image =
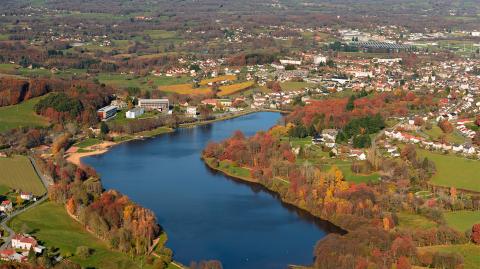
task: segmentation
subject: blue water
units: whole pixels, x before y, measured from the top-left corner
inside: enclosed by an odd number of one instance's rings
[[[236,130],[241,130],[247,135],[251,135],[260,130],[265,130],[274,125],[281,117],[280,113],[264,113],[252,114],[234,119],[188,129],[179,129],[172,133],[145,140],[128,142],[115,147],[106,154],[85,158],[84,162],[94,167],[101,176],[105,189],[116,189],[127,195],[134,201],[154,211],[160,224],[168,234],[168,246],[174,250],[174,259],[187,265],[192,261],[212,259],[220,260],[226,269],[253,269],[284,268],[289,264],[311,264],[313,259],[312,253],[315,243],[326,235],[326,224],[316,220],[304,212],[283,204],[272,194],[257,185],[236,181],[209,169],[200,158],[201,152],[209,141],[219,141],[228,137]]]

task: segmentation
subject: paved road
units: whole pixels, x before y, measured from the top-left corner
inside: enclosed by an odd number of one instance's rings
[[[4,242],[0,247],[0,250],[3,250],[10,246],[11,240],[15,232],[11,228],[7,226],[7,222],[16,216],[40,204],[48,198],[48,186],[51,185],[51,181],[44,176],[39,170],[34,158],[29,156],[29,158],[35,171],[41,180],[45,187],[47,192],[39,199],[31,204],[21,209],[15,211],[11,213],[5,218],[0,222],[0,226],[6,231],[7,231],[10,236],[3,238]]]

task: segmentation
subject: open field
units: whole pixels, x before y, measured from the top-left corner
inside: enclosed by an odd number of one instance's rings
[[[85,231],[81,224],[69,217],[62,205],[51,202],[45,202],[37,207],[27,211],[12,219],[10,226],[16,231],[20,231],[26,225],[28,232],[34,236],[46,246],[58,248],[64,257],[68,257],[74,262],[79,264],[84,268],[92,267],[97,268],[142,268],[140,259],[134,260],[127,255],[116,251],[110,250],[105,242],[104,242]],[[86,246],[93,249],[93,253],[90,257],[83,259],[74,255],[78,246]],[[147,268],[144,263],[144,268]]]
[[[4,107],[0,107],[0,132],[15,128],[22,127],[32,127],[47,126],[48,124],[47,120],[40,116],[35,114],[34,109],[35,104],[39,101],[41,97],[37,97],[26,101],[16,105],[8,106]]]
[[[186,76],[179,77],[175,77],[157,76],[150,75],[143,77],[138,77],[133,75],[121,74],[114,74],[102,73],[97,76],[97,79],[102,83],[112,86],[122,88],[135,87],[146,90],[156,88],[160,86],[183,84],[189,82],[191,82],[191,78]]]
[[[207,94],[211,92],[210,88],[193,88],[193,84],[179,84],[175,85],[163,86],[159,87],[159,90],[167,92],[169,92],[181,94],[193,94],[191,95],[200,94]]]
[[[218,94],[220,96],[226,96],[234,94],[248,89],[254,85],[256,83],[253,81],[245,81],[247,82],[242,82],[240,83],[222,86],[219,87],[220,91]]]
[[[435,222],[417,214],[406,212],[399,212],[397,214],[399,221],[399,227],[402,228],[416,228],[427,229],[432,228],[438,226]]]
[[[458,253],[464,257],[464,269],[480,269],[480,246],[472,244],[462,244],[460,245],[441,245],[426,247],[422,247],[418,248],[419,252],[423,252],[427,251],[431,252],[435,252],[437,251],[445,253]]]
[[[32,165],[30,161],[27,157],[23,156],[15,156],[11,158],[0,158],[0,184],[7,186],[13,189],[18,189],[22,191],[31,192],[35,195],[43,195],[46,190],[38,176],[34,170]]]
[[[92,146],[98,144],[102,142],[100,139],[94,138],[89,138],[87,139],[82,141],[74,145],[80,148],[84,148]]]
[[[283,82],[280,84],[283,91],[291,91],[304,89],[306,87],[313,87],[316,85],[311,83],[305,82],[298,82],[286,81],[288,82]]]
[[[466,138],[464,137],[459,133],[455,130],[452,133],[448,134],[444,134],[443,132],[437,125],[433,124],[431,129],[429,130],[424,130],[423,132],[428,135],[431,139],[436,140],[438,140],[440,136],[445,135],[448,142],[455,144],[462,144],[466,142]]]
[[[475,224],[480,223],[480,211],[466,211],[462,210],[464,211],[459,211],[443,213],[446,221],[449,226],[461,232],[465,232],[467,230],[471,230],[472,226]]]
[[[435,174],[431,179],[431,183],[442,186],[452,187],[475,191],[480,191],[480,175],[478,172],[480,168],[480,161],[474,160],[470,160],[465,158],[452,155],[443,155],[418,148],[417,153],[422,157],[426,157],[435,163],[437,172]]]

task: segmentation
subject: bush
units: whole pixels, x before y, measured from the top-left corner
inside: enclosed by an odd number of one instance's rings
[[[76,249],[76,255],[82,259],[84,259],[88,258],[92,254],[92,250],[86,246],[78,246]]]

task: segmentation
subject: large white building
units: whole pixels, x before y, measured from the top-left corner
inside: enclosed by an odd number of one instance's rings
[[[314,63],[315,65],[324,64],[327,62],[327,57],[322,55],[318,55],[314,56]]]
[[[144,114],[144,108],[140,107],[137,107],[127,111],[126,114],[126,118],[133,119],[134,119]]]
[[[169,107],[169,100],[167,99],[138,99],[138,107],[144,108],[146,110],[159,110],[163,112],[168,111]]]

